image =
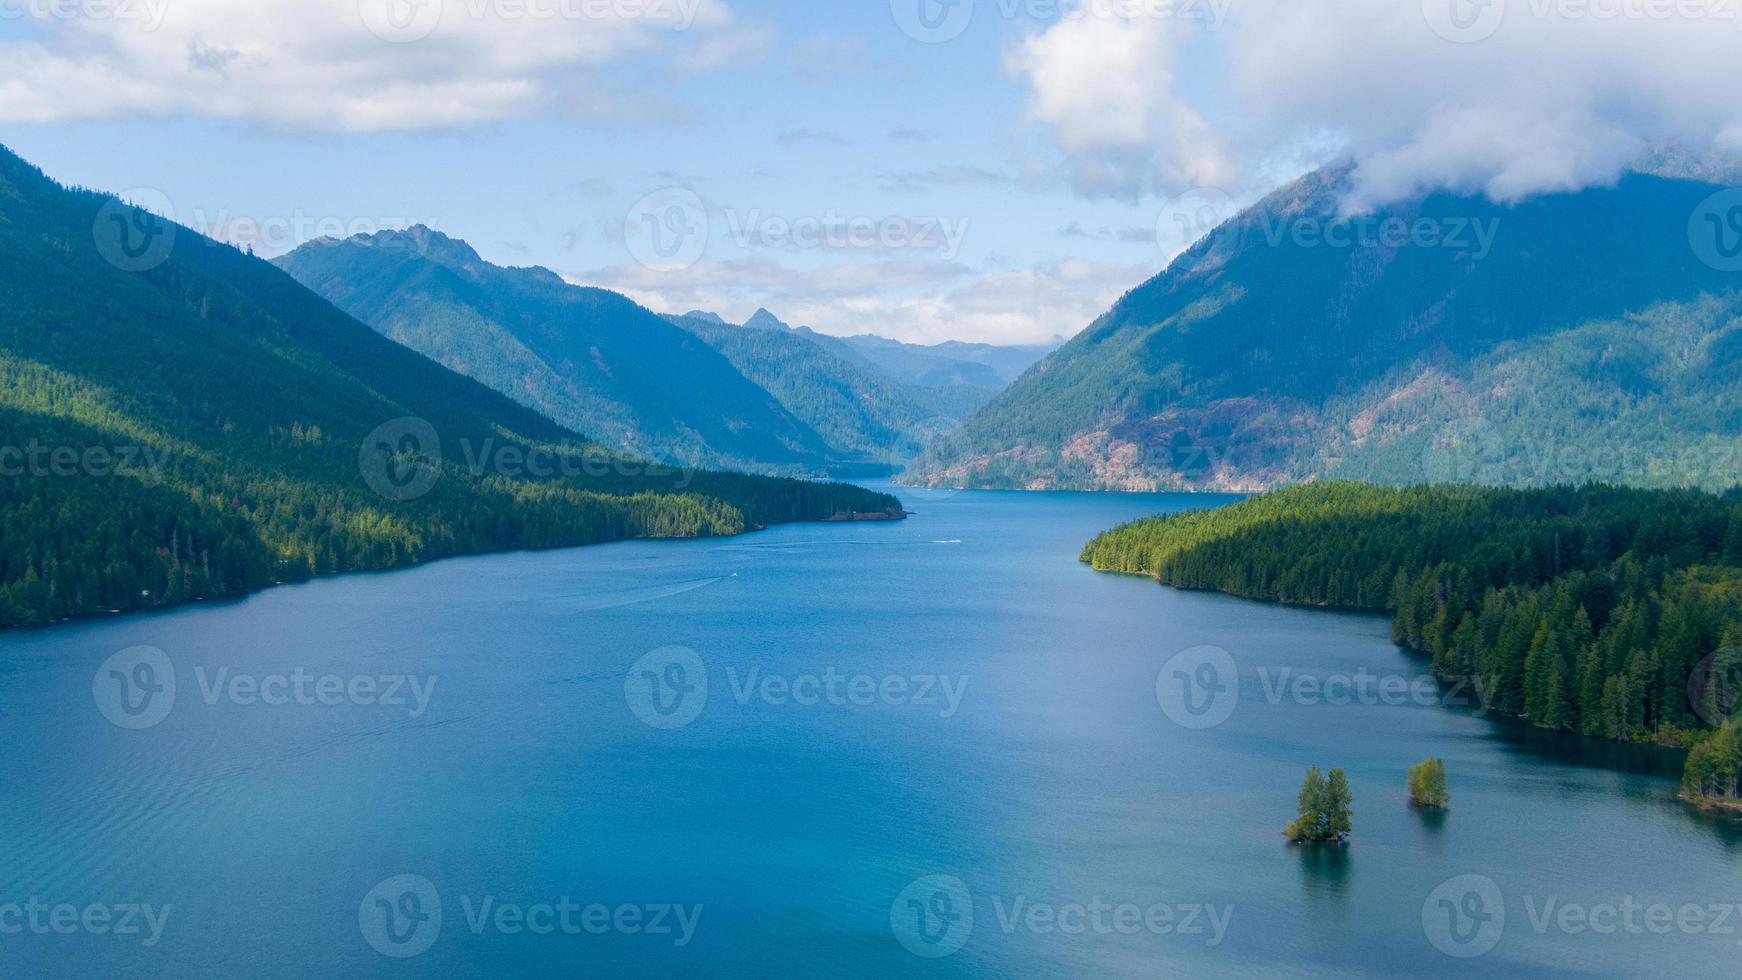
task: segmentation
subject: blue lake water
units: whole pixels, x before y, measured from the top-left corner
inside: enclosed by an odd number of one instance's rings
[[[1423,666],[1391,643],[1385,619],[1251,604],[1091,572],[1075,560],[1084,540],[1117,522],[1214,498],[904,492],[915,517],[903,524],[787,527],[734,539],[493,556],[281,588],[240,601],[0,635],[0,977],[803,976],[1734,976],[1741,951],[1742,832],[1676,802],[1676,759],[1636,751],[1608,761],[1591,748],[1397,693]],[[1290,849],[1280,836],[1307,766],[1345,767],[1355,792],[1355,841],[1345,850]],[[1430,754],[1446,759],[1454,806],[1440,818],[1410,809],[1404,771]],[[1214,693],[1211,647],[1238,666],[1233,695]],[[1157,692],[1179,675],[1206,682],[1172,701]],[[1341,697],[1340,679],[1392,678]]]

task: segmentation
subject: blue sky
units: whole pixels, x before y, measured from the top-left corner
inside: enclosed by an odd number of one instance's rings
[[[1026,342],[1075,333],[1120,293],[1158,271],[1181,242],[1156,241],[1157,201],[1086,200],[1043,169],[1050,149],[1025,117],[1024,87],[1003,66],[1013,40],[1045,24],[984,15],[950,44],[920,44],[900,31],[887,4],[777,1],[737,8],[758,34],[716,68],[677,71],[662,57],[627,56],[605,65],[590,82],[622,103],[622,118],[594,119],[553,108],[476,125],[404,132],[343,132],[189,113],[4,125],[0,140],[61,180],[107,189],[153,188],[169,200],[179,220],[222,231],[227,220],[252,217],[264,224],[262,251],[271,254],[317,231],[421,221],[471,243],[491,262],[546,265],[579,282],[619,287],[663,310],[706,306],[738,320],[764,304],[787,319],[843,334],[871,330],[916,340],[971,339]],[[663,272],[641,268],[623,240],[623,224],[644,194],[671,187],[692,189],[708,206],[709,244],[697,265]],[[904,320],[902,307],[980,285],[988,275],[1006,277],[1032,309],[980,305],[971,323],[952,324],[947,313]],[[874,244],[785,245],[778,222],[832,224],[893,222],[896,234]],[[859,314],[830,309],[862,296]],[[822,275],[838,276],[839,287],[815,286]]]
[[[318,234],[362,232],[420,222],[470,242],[492,262],[546,265],[577,282],[620,289],[662,312],[704,308],[741,320],[759,306],[831,333],[1023,343],[1074,334],[1216,221],[1303,171],[1338,156],[1357,162],[1356,209],[1444,186],[1510,200],[1610,181],[1653,140],[1676,139],[1701,150],[1742,151],[1742,105],[1700,94],[1732,89],[1742,31],[1713,25],[1728,5],[1689,0],[1675,17],[1596,18],[1555,0],[1527,5],[1474,1],[1475,21],[1448,16],[1473,0],[1062,0],[977,0],[0,0],[0,140],[61,180],[126,193],[201,230],[275,254]],[[940,16],[942,44],[916,40],[921,9]]]

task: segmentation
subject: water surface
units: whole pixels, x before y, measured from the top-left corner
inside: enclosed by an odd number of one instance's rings
[[[1091,572],[1075,560],[1090,535],[1124,519],[1217,501],[1195,497],[908,493],[913,519],[902,524],[787,527],[732,540],[646,543],[456,560],[406,572],[318,581],[229,603],[0,635],[0,929],[8,903],[170,907],[158,942],[78,930],[0,934],[0,975],[78,977],[629,975],[890,977],[1565,975],[1734,976],[1739,937],[1701,930],[1599,934],[1531,918],[1548,904],[1715,906],[1742,901],[1742,836],[1676,803],[1674,762],[1635,753],[1631,770],[1609,768],[1575,742],[1416,702],[1331,704],[1265,694],[1282,674],[1420,676],[1422,662],[1392,645],[1384,619],[1259,605]],[[1158,705],[1157,674],[1179,652],[1210,645],[1238,663],[1240,698],[1224,724],[1198,731],[1175,723]],[[1344,766],[1356,793],[1356,841],[1344,851],[1289,849],[1279,836],[1308,765]],[[358,703],[266,705],[207,690],[215,679],[288,677],[418,680],[428,705]],[[139,645],[163,650],[177,680],[174,705],[158,725],[129,731],[104,716],[104,661]],[[1468,960],[1445,955],[1430,925],[1445,883],[1469,874],[1494,883],[1506,920],[1491,951]],[[538,935],[473,920],[482,905],[555,906],[564,900],[629,915],[603,931]],[[443,908],[434,934],[394,920],[428,950],[402,960],[377,953],[388,917],[433,906],[400,904],[405,874],[426,882]],[[1446,759],[1455,805],[1439,818],[1408,807],[1404,770],[1429,754]],[[701,908],[688,943],[634,925],[665,905]],[[642,663],[661,684],[708,679],[700,712],[632,670],[650,651],[683,647]],[[833,675],[863,696],[796,704],[791,693]],[[1225,914],[1223,933],[1178,931],[1197,908],[1196,929]],[[1105,931],[1072,916],[1104,905]]]

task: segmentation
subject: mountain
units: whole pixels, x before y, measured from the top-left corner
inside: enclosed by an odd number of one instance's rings
[[[276,263],[303,284],[384,335],[484,383],[568,427],[615,447],[676,464],[720,466],[774,472],[813,473],[829,467],[833,450],[819,434],[785,410],[771,394],[745,378],[720,352],[620,294],[573,285],[543,268],[502,268],[484,261],[464,243],[420,226],[406,231],[310,242]]]
[[[928,346],[909,344],[871,335],[839,338],[863,358],[899,380],[922,385],[968,385],[1001,390],[1058,346],[1000,346],[952,341]]]
[[[1458,481],[1526,485],[1605,480],[1656,486],[1728,486],[1742,473],[1742,280],[1713,239],[1725,217],[1716,185],[1635,173],[1611,187],[1540,197],[1512,206],[1442,192],[1368,215],[1343,216],[1348,169],[1331,169],[1304,177],[1216,230],[1009,388],[917,464],[908,476],[921,484],[1031,488],[1258,490],[1328,477],[1386,482]]]
[[[487,550],[566,546],[631,537],[678,537],[733,533],[776,522],[900,515],[895,498],[838,485],[671,470],[602,449],[548,419],[373,332],[265,262],[100,193],[67,189],[0,147],[0,360],[0,626],[35,624],[78,615],[229,595],[320,574],[388,568]],[[449,261],[470,262],[459,248],[437,243]]]
[[[782,321],[765,308],[760,308],[743,325],[746,329],[789,332],[794,329]]]
[[[901,384],[870,368],[842,358],[804,334],[782,327],[754,326],[755,319],[742,327],[695,317],[671,317],[671,321],[722,353],[741,373],[771,393],[793,415],[823,436],[841,460],[876,467],[879,476],[901,468],[941,433],[950,430],[985,401],[977,393]]]
[[[759,309],[743,326],[752,329],[802,334],[841,358],[877,372],[903,384],[937,388],[976,388],[985,391],[988,398],[1058,347],[1059,343],[1035,346],[1002,346],[952,341],[930,346],[910,344],[874,335],[842,337],[819,333],[808,327],[793,327],[766,309]],[[713,312],[691,311],[684,318],[704,320],[719,325],[728,322]]]
[[[932,387],[971,387],[993,392],[1001,390],[1053,350],[1054,346],[1022,346],[1012,347],[956,342],[928,346],[905,343],[873,335],[834,337],[812,333],[806,328],[799,328],[847,357],[853,358],[903,383]]]

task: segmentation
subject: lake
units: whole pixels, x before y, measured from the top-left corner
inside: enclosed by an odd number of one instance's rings
[[[0,635],[0,976],[120,977],[588,975],[892,977],[1735,975],[1742,913],[1742,832],[1676,802],[1678,761],[1668,753],[1604,750],[1495,721],[1420,682],[1424,663],[1392,645],[1384,618],[1267,606],[1091,572],[1075,560],[1086,539],[1121,520],[1220,501],[1218,497],[902,493],[916,516],[899,524],[790,526],[731,540],[649,542],[455,560],[404,572],[323,580],[230,602]],[[1281,835],[1306,768],[1345,767],[1355,793],[1355,841],[1342,850],[1289,848]],[[1405,769],[1428,755],[1445,758],[1453,802],[1443,815],[1409,807]]]

